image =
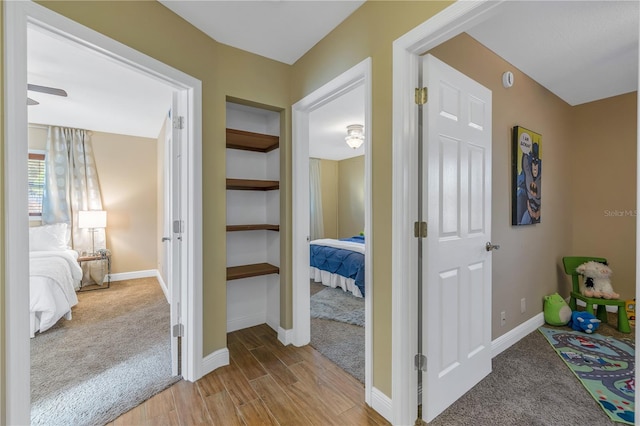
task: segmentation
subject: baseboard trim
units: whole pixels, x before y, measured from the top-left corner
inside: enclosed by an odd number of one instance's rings
[[[150,270],[145,270],[110,274],[111,278],[111,282],[127,280],[140,278],[157,277],[159,274],[157,269]]]
[[[371,394],[371,407],[388,421],[391,423],[392,415],[392,400],[386,395],[381,391],[374,387],[372,387]]]
[[[286,346],[292,343],[293,339],[293,329],[290,329],[286,330],[281,327],[278,327],[278,339],[282,344]]]
[[[544,324],[544,316],[543,312],[541,312],[528,320],[501,336],[492,341],[492,357],[495,357],[508,348]]]
[[[170,303],[171,303],[170,298],[169,291],[167,286],[159,271],[160,270],[155,270],[156,274],[156,277],[161,288],[165,296],[166,300]]]
[[[203,376],[219,368],[224,366],[229,365],[229,352],[227,348],[223,348],[208,355],[202,359],[202,376]]]
[[[230,319],[227,320],[227,333],[247,328],[266,323],[266,312],[259,312],[251,315]]]

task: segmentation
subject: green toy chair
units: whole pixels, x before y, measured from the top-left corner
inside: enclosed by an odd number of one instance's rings
[[[618,330],[623,333],[629,333],[631,332],[625,306],[625,301],[618,299],[607,299],[587,297],[581,294],[579,285],[580,275],[576,272],[576,268],[582,264],[589,261],[606,262],[606,258],[588,257],[563,257],[563,261],[565,273],[572,277],[572,290],[570,293],[570,301],[569,305],[572,311],[575,311],[577,307],[576,302],[577,299],[582,300],[586,305],[586,311],[594,315],[593,305],[597,305],[597,312],[596,316],[603,324],[608,322],[606,307],[607,305],[618,306]]]

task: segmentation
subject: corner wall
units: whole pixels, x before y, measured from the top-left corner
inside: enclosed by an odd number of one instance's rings
[[[573,206],[572,226],[573,236],[571,255],[597,256],[607,258],[613,271],[612,285],[624,300],[635,298],[636,262],[636,209],[637,187],[636,181],[637,165],[637,92],[635,92],[573,107],[572,134],[573,149],[571,153],[573,190],[568,200]]]

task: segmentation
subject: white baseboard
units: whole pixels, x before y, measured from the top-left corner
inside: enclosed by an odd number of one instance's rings
[[[492,341],[492,357],[495,357],[508,348],[544,324],[544,314],[541,312],[508,332]]]
[[[606,308],[607,312],[617,313],[618,311],[618,306],[612,305],[606,305]],[[586,307],[586,303],[584,301],[580,300],[576,300],[576,302],[577,306]],[[594,307],[596,306],[595,304]]]
[[[156,277],[159,275],[157,269],[150,270],[145,270],[110,274],[112,283],[113,282],[141,278]]]
[[[171,303],[170,298],[169,291],[167,286],[159,271],[160,270],[155,270],[156,274],[156,277],[161,288],[165,296],[166,300],[170,303]]]
[[[386,395],[375,387],[372,387],[371,394],[371,407],[388,421],[391,423],[392,415],[392,400]]]
[[[229,319],[227,319],[227,333],[243,329],[266,323],[266,312],[259,312],[254,314],[246,316]]]
[[[293,339],[293,329],[290,329],[286,330],[280,327],[278,327],[278,339],[282,344],[286,346],[292,343]]]
[[[229,353],[227,348],[223,348],[213,353],[208,355],[202,359],[202,377],[218,368],[229,365]]]

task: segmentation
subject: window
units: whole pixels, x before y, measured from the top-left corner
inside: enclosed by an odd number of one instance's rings
[[[42,205],[45,183],[45,156],[43,153],[33,152],[29,152],[28,163],[28,205],[29,217],[39,217],[42,213]]]

